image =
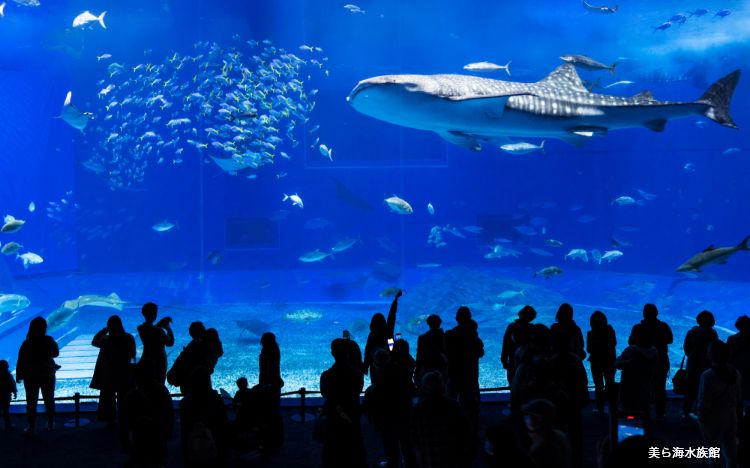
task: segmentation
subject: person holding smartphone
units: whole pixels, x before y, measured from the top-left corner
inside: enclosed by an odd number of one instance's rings
[[[164,317],[154,324],[158,311],[158,307],[155,303],[149,302],[142,307],[142,314],[145,321],[137,327],[138,333],[143,345],[143,351],[141,357],[141,361],[148,359],[154,361],[155,375],[155,379],[163,384],[166,380],[167,366],[167,362],[166,347],[170,347],[174,345],[174,336],[170,325],[173,320],[169,317]]]

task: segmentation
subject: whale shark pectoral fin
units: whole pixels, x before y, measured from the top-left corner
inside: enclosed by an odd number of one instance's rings
[[[445,132],[437,132],[442,138],[449,142],[453,144],[470,150],[479,152],[482,148],[481,144],[472,136],[468,134],[458,131],[449,131]]]
[[[648,121],[644,123],[644,126],[649,129],[655,132],[663,132],[665,128],[666,123],[667,123],[666,119],[656,119],[654,120]]]

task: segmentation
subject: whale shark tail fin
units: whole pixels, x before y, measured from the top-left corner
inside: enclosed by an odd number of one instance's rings
[[[741,250],[750,250],[750,246],[749,248],[748,243],[750,240],[750,236],[744,238],[742,242],[738,245],[738,248]]]
[[[706,104],[710,107],[703,112],[706,117],[724,126],[732,128],[738,128],[729,112],[731,99],[740,77],[740,70],[737,69],[719,80],[710,86],[697,102]]]

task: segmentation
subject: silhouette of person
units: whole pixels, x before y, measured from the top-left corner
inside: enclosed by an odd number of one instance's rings
[[[738,422],[742,413],[742,386],[740,373],[729,363],[730,354],[727,344],[717,339],[711,342],[708,348],[708,355],[711,364],[709,369],[703,372],[700,379],[697,408],[698,412],[698,419],[707,447],[720,447],[721,459],[710,459],[711,466],[718,467],[737,467],[737,442]]]
[[[714,329],[715,319],[711,312],[704,310],[697,315],[696,319],[697,325],[690,329],[686,335],[683,346],[685,355],[687,356],[686,365],[686,378],[685,393],[683,401],[683,415],[687,417],[693,414],[694,404],[699,390],[700,378],[703,372],[709,368],[711,363],[708,354],[708,348],[711,343],[718,339],[718,335]]]
[[[180,391],[183,396],[190,392],[190,376],[195,368],[209,365],[209,354],[205,340],[206,333],[206,329],[203,323],[199,321],[195,321],[190,324],[189,329],[189,333],[191,340],[182,350],[173,363],[167,374],[167,381],[171,385],[180,387]]]
[[[247,432],[251,430],[253,426],[252,397],[248,381],[245,377],[241,377],[236,380],[236,384],[238,388],[233,398],[233,403],[235,408],[236,414],[234,422],[235,432],[238,433]]]
[[[552,402],[542,399],[535,399],[526,404],[522,408],[524,415],[525,428],[531,440],[531,444],[529,448],[529,454],[536,468],[570,468],[572,459],[571,447],[567,436],[562,432],[554,428],[553,422],[555,418],[556,408]]]
[[[470,435],[470,426],[466,415],[455,400],[446,396],[444,383],[441,373],[432,371],[425,374],[420,385],[420,396],[413,409],[411,420],[411,433],[417,453],[420,467],[431,468],[467,468],[471,467],[470,445],[472,441]]]
[[[230,446],[230,438],[229,423],[222,397],[212,388],[210,368],[205,367],[198,367],[191,373],[191,392],[180,401],[180,424],[181,446],[186,467],[218,467],[225,466]]]
[[[743,315],[736,320],[735,325],[738,332],[727,339],[730,355],[730,363],[739,371],[742,378],[742,396],[744,401],[750,400],[750,317]]]
[[[484,345],[477,332],[477,324],[472,318],[470,309],[466,306],[460,306],[456,313],[457,326],[446,332],[446,353],[448,364],[448,395],[457,400],[468,416],[475,431],[477,427],[480,395],[479,390],[479,359],[484,356]]]
[[[364,381],[362,372],[358,369],[353,368],[350,364],[347,346],[343,339],[334,339],[331,345],[331,352],[335,362],[330,368],[321,374],[320,383],[320,388],[324,401],[322,416],[326,422],[323,436],[322,463],[323,468],[362,468],[366,467],[364,443],[360,423],[360,411],[359,396],[363,389]]]
[[[43,317],[36,317],[30,321],[27,335],[19,350],[16,369],[16,381],[24,383],[27,402],[27,413],[28,427],[24,430],[29,434],[34,434],[36,425],[37,407],[40,389],[44,402],[47,419],[47,430],[54,430],[55,404],[54,400],[55,382],[55,373],[58,367],[53,359],[59,355],[58,343],[51,337],[46,335],[47,323]]]
[[[11,396],[13,399],[17,398],[17,387],[14,379],[9,370],[9,364],[7,360],[0,360],[0,415],[2,415],[4,423],[4,429],[8,431],[12,430],[12,426],[10,414],[10,408]]]
[[[89,387],[100,390],[98,413],[99,419],[106,422],[109,428],[114,428],[116,416],[122,421],[122,402],[125,396],[134,386],[133,366],[136,356],[136,349],[134,337],[125,331],[119,316],[113,315],[107,320],[107,326],[95,334],[92,341],[92,346],[100,348],[91,382]],[[126,435],[120,423],[120,435],[122,441],[126,441]]]
[[[577,355],[581,360],[587,356],[584,350],[584,341],[582,332],[580,328],[573,319],[573,309],[571,305],[567,303],[562,303],[559,307],[556,316],[556,322],[550,328],[550,333],[557,333],[565,335],[570,342],[570,349],[573,354]]]
[[[222,343],[219,336],[218,331],[214,328],[208,328],[205,333],[204,338],[204,344],[207,361],[205,365],[209,370],[212,375],[214,371],[219,359],[223,356],[224,352]]]
[[[375,366],[377,371],[373,380],[373,390],[375,397],[375,406],[372,417],[376,429],[380,432],[386,457],[387,467],[398,467],[402,456],[406,468],[416,467],[416,460],[413,445],[410,439],[409,428],[409,420],[412,408],[412,399],[416,394],[416,388],[413,381],[414,365],[414,359],[409,355],[408,342],[402,339],[394,341],[393,351],[377,350],[375,357]]]
[[[657,352],[657,363],[653,381],[654,385],[653,390],[653,395],[656,420],[663,420],[666,409],[666,387],[670,366],[668,346],[673,343],[673,334],[671,329],[667,323],[657,319],[658,313],[658,308],[653,304],[649,303],[644,305],[643,310],[643,320],[633,327],[627,344],[632,344],[632,338],[636,329],[645,334],[645,341],[654,346]]]
[[[158,311],[158,306],[154,303],[149,302],[143,305],[142,310],[142,314],[145,322],[137,327],[138,333],[143,346],[143,350],[141,360],[145,359],[149,359],[153,361],[157,378],[163,383],[166,379],[167,367],[167,357],[165,347],[171,347],[174,343],[174,336],[170,324],[173,320],[169,317],[165,317],[161,319],[154,325]]]
[[[621,370],[619,401],[623,410],[643,413],[647,421],[650,417],[650,407],[653,397],[653,381],[659,360],[658,352],[652,345],[649,334],[644,327],[633,327],[628,345],[617,358],[615,362],[615,367]]]
[[[128,435],[130,442],[130,461],[132,466],[165,466],[167,450],[167,444],[173,433],[174,419],[173,403],[169,391],[157,374],[157,368],[155,363],[147,358],[140,361],[135,369],[135,388],[125,395],[122,416],[122,424]]]
[[[597,310],[590,316],[590,324],[591,330],[587,332],[586,346],[589,357],[590,366],[595,388],[596,408],[599,413],[603,413],[606,404],[613,388],[615,373],[616,345],[617,343],[615,330],[608,322],[605,314]]]
[[[447,363],[445,343],[445,334],[441,326],[442,320],[438,315],[432,314],[426,320],[429,330],[418,337],[416,359],[415,379],[417,383],[421,382],[422,377],[429,372],[439,372],[442,376],[444,380],[447,376]]]
[[[363,369],[362,351],[360,347],[356,341],[351,337],[351,333],[347,330],[343,330],[342,337],[345,341],[347,347],[349,358],[350,365],[351,365],[357,369]]]
[[[388,350],[388,340],[394,338],[394,333],[398,304],[398,300],[404,293],[399,289],[396,294],[390,307],[387,320],[381,313],[374,314],[371,320],[370,327],[370,332],[365,345],[363,371],[365,375],[372,372],[375,352],[379,349],[384,349]]]
[[[568,397],[567,411],[565,413],[564,427],[569,439],[572,450],[572,467],[583,467],[583,431],[581,414],[583,407],[589,402],[588,383],[587,375],[579,354],[575,353],[570,347],[578,344],[572,341],[568,332],[552,331],[551,336],[553,354],[549,359],[553,373],[553,379]]]
[[[258,390],[262,399],[258,407],[258,437],[261,448],[266,449],[279,448],[283,443],[284,434],[283,427],[283,421],[280,409],[280,393],[284,383],[280,373],[280,350],[274,334],[266,331],[261,337],[261,350],[259,358],[259,381]]]
[[[530,336],[534,334],[534,328],[532,322],[536,317],[536,311],[532,306],[526,305],[518,312],[518,318],[510,324],[507,327],[503,337],[501,356],[500,360],[503,367],[507,372],[507,379],[509,384],[512,384],[516,368],[515,355],[518,345],[519,335],[524,334]]]

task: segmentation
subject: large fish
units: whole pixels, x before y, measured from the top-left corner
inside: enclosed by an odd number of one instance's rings
[[[633,127],[644,127],[661,133],[669,119],[698,115],[702,115],[726,127],[737,128],[729,113],[730,100],[739,79],[740,71],[736,70],[713,84],[698,100],[691,102],[657,101],[648,90],[629,98],[591,93],[583,85],[573,65],[564,63],[549,75],[537,83],[510,82],[464,75],[386,75],[362,80],[352,91],[346,100],[358,111],[375,118],[406,127],[434,131],[448,141],[471,150],[481,151],[481,142],[506,143],[508,137],[558,138],[576,145],[582,145],[595,135],[604,135],[610,130]]]
[[[88,112],[82,112],[75,107],[71,102],[72,96],[72,92],[68,91],[60,116],[58,116],[71,126],[83,132],[88,122],[94,118],[92,113]]]
[[[725,264],[730,256],[739,251],[744,250],[750,250],[748,243],[750,236],[747,236],[738,246],[716,248],[712,245],[694,256],[677,268],[676,272],[700,272],[703,267],[714,263]]]

